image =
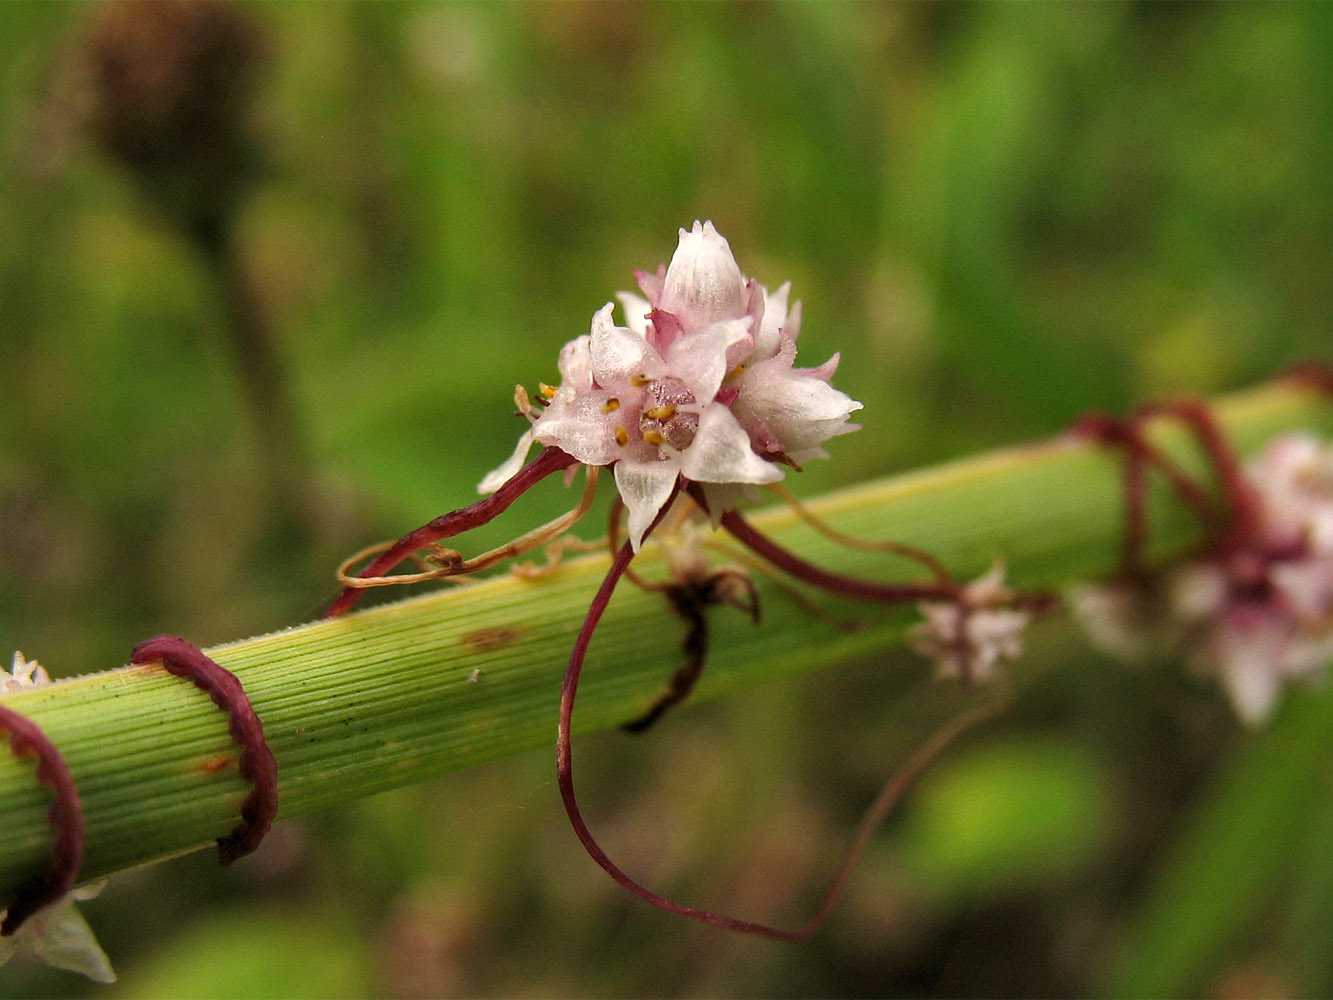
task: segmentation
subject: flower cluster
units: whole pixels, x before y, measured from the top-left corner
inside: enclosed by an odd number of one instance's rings
[[[927,581],[879,582],[824,570],[756,530],[735,507],[752,487],[775,484],[810,459],[827,456],[822,447],[830,438],[857,429],[848,419],[862,405],[830,385],[839,355],[813,369],[794,366],[801,313],[786,283],[773,292],[742,274],[727,242],[708,221],[681,232],[670,264],[637,275],[640,293],[619,293],[625,325],[616,324],[614,302],[595,312],[589,332],[565,344],[559,356],[560,385],[541,387],[535,404],[520,385],[514,401],[531,424],[509,459],[482,480],[475,503],[440,516],[396,540],[353,557],[339,574],[345,589],[325,613],[327,618],[349,610],[365,588],[466,574],[558,538],[587,510],[598,469],[611,467],[619,496],[611,511],[611,562],[574,641],[561,687],[556,753],[558,786],[574,831],[590,856],[626,889],[657,907],[720,927],[792,941],[809,935],[823,922],[860,847],[854,845],[815,918],[799,929],[784,930],[674,903],[633,879],[610,859],[587,827],[574,787],[571,735],[579,680],[595,632],[621,577],[663,594],[685,626],[682,664],[657,698],[623,728],[639,732],[688,696],[704,667],[708,638],[707,609],[727,603],[759,619],[758,592],[740,567],[710,568],[697,530],[706,516],[763,564],[830,594],[887,605],[919,602],[926,619],[916,646],[935,661],[939,674],[967,680],[991,676],[998,660],[1018,655],[1020,631],[1047,602],[1004,586],[999,567],[973,584],[962,585],[931,555],[899,543],[850,539],[819,523],[790,499],[800,515],[833,540],[904,556],[930,572]],[[495,519],[530,488],[558,471],[570,478],[580,465],[589,471],[584,500],[570,513],[471,560],[439,543]],[[629,568],[645,539],[656,530],[673,575],[667,583],[647,583]],[[903,789],[896,777],[869,810],[858,846]],[[391,575],[405,559],[424,563],[423,573]],[[945,734],[928,745],[928,760],[953,737]],[[373,557],[354,575],[349,567],[364,555]],[[620,541],[621,513],[626,514],[626,540]]]
[[[794,368],[800,320],[800,302],[789,307],[789,283],[772,292],[742,274],[726,241],[709,222],[695,223],[691,231],[680,230],[679,244],[669,265],[637,276],[642,295],[620,292],[627,325],[615,325],[611,302],[594,314],[590,332],[564,345],[559,358],[560,386],[541,388],[545,408],[529,413],[533,423],[509,461],[482,480],[480,492],[493,493],[520,469],[533,443],[559,448],[586,466],[613,466],[618,491],[627,508],[629,538],[637,551],[647,530],[677,488],[678,477],[702,485],[714,518],[733,507],[746,485],[771,483],[784,478],[783,467],[826,455],[820,446],[831,437],[857,429],[847,418],[862,405],[828,384],[838,364],[837,354],[816,369]]]
[[[1203,558],[1191,560],[1147,584],[1122,582],[1083,590],[1071,602],[1096,642],[1113,653],[1137,658],[1157,650],[1183,648],[1195,669],[1219,678],[1244,722],[1259,723],[1271,714],[1284,683],[1313,679],[1333,657],[1333,447],[1307,434],[1288,434],[1275,439],[1244,469],[1243,486],[1251,515],[1236,533]]]
[[[11,668],[8,674],[0,670],[0,693],[9,693],[50,683],[50,676],[37,660],[27,660],[21,651],[16,651],[13,655]]]
[[[1022,606],[1021,595],[1004,584],[1004,564],[997,563],[985,575],[961,587],[951,600],[924,601],[917,604],[924,620],[909,631],[909,642],[914,651],[933,661],[938,678],[959,680],[966,683],[991,679],[1000,660],[1016,660],[1022,653],[1022,634],[1032,619],[1032,611]]]

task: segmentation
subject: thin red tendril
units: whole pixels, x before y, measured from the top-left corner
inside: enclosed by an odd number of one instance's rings
[[[167,671],[192,683],[210,695],[211,700],[229,714],[229,733],[242,748],[237,770],[254,786],[240,807],[242,821],[229,834],[217,840],[221,864],[227,865],[255,850],[273,822],[278,804],[276,760],[265,742],[262,724],[237,678],[188,641],[172,635],[161,635],[139,643],[131,653],[131,664],[160,662]]]
[[[53,832],[51,848],[51,866],[20,886],[8,906],[0,931],[3,936],[12,935],[32,914],[66,895],[73,886],[82,861],[84,846],[84,821],[81,801],[67,765],[59,751],[37,723],[8,708],[0,707],[0,730],[10,733],[9,745],[17,758],[37,757],[36,779],[54,792],[55,798],[48,810],[48,819]]]
[[[1152,466],[1166,478],[1175,492],[1217,535],[1209,545],[1217,550],[1245,545],[1259,530],[1259,507],[1253,490],[1247,481],[1235,452],[1206,404],[1192,400],[1147,404],[1125,421],[1099,413],[1083,417],[1072,430],[1101,442],[1124,450],[1125,536],[1122,549],[1121,574],[1130,579],[1144,576],[1143,554],[1147,544],[1146,471]],[[1154,417],[1175,417],[1194,435],[1216,477],[1221,495],[1221,509],[1205,489],[1143,434],[1143,422]]]
[[[677,903],[645,887],[612,861],[590,830],[578,804],[573,775],[571,735],[573,714],[579,681],[591,639],[617,585],[635,554],[630,542],[621,544],[592,602],[572,650],[562,683],[557,742],[557,780],[569,821],[586,852],[622,887],[637,897],[667,912],[728,930],[784,941],[799,941],[812,935],[827,921],[850,874],[873,835],[895,805],[932,762],[964,732],[994,715],[1001,706],[987,704],[962,713],[943,726],[889,779],[863,816],[849,847],[812,917],[802,926],[790,930]],[[675,493],[646,531],[645,538],[658,526]],[[913,587],[911,597],[921,596]],[[852,578],[832,577],[837,582]]]
[[[813,565],[780,545],[751,526],[742,515],[733,509],[722,516],[721,525],[741,543],[769,562],[798,579],[832,593],[855,599],[884,603],[902,603],[918,600],[952,600],[957,598],[960,588],[952,582],[922,583],[882,583],[831,572]]]
[[[1237,453],[1226,437],[1214,415],[1205,403],[1195,400],[1181,400],[1146,405],[1139,412],[1144,417],[1159,415],[1172,416],[1180,420],[1194,433],[1216,476],[1226,509],[1228,532],[1218,543],[1222,545],[1243,544],[1256,536],[1259,530],[1260,511],[1258,498],[1245,477]]]
[[[503,512],[526,491],[551,474],[578,464],[577,459],[558,448],[548,447],[496,491],[470,505],[440,516],[406,535],[362,569],[357,575],[363,578],[383,576],[400,562],[422,548],[488,523]],[[364,588],[346,587],[321,617],[328,618],[338,616],[351,609],[362,596]]]
[[[1291,365],[1281,372],[1280,377],[1295,384],[1308,386],[1321,393],[1333,395],[1333,366],[1325,362],[1313,361],[1306,361]]]

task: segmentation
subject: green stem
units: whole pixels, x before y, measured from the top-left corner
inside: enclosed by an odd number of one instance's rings
[[[538,581],[504,573],[478,583],[433,591],[401,602],[208,650],[239,677],[261,719],[279,767],[280,817],[294,816],[550,743],[553,739],[563,664],[608,560],[601,554],[571,560]],[[150,665],[109,670],[6,696],[5,705],[37,721],[64,755],[81,792],[88,844],[81,876],[83,881],[210,844],[235,826],[244,788],[224,715],[197,689]],[[932,553],[961,577],[975,577],[1001,556],[1019,587],[1046,588],[1111,572],[1120,554],[1123,500],[1118,456],[1068,436],[839,491],[807,505],[842,532],[863,538],[901,540]],[[863,625],[854,631],[838,629],[759,574],[765,619],[759,627],[723,608],[712,611],[710,664],[694,697],[702,698],[894,646],[913,617],[911,607],[883,612],[844,602],[824,605],[834,617]],[[610,727],[642,714],[679,662],[680,627],[661,595],[623,586],[608,609],[589,655],[576,730],[584,733]],[[49,856],[48,794],[24,763],[0,754],[0,886],[10,888],[43,866]],[[1243,453],[1281,431],[1301,427],[1333,434],[1333,401],[1297,383],[1275,383],[1220,401],[1216,411]],[[843,547],[810,530],[786,507],[753,515],[755,526],[806,558],[836,572],[888,579],[922,574],[919,566],[880,552]],[[1193,517],[1156,483],[1149,497],[1153,559],[1169,559],[1199,539]],[[1187,469],[1204,475],[1203,461],[1178,429],[1163,425],[1154,435]],[[639,573],[660,572],[660,561],[650,544],[634,566]]]

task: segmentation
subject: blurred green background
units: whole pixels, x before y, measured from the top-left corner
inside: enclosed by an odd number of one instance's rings
[[[206,645],[309,619],[333,594],[331,571],[344,554],[461,504],[513,445],[512,385],[555,380],[555,353],[615,291],[671,256],[677,227],[712,218],[746,272],[805,299],[804,363],[844,353],[837,385],[865,403],[864,428],[791,483],[801,494],[1057,431],[1078,413],[1178,391],[1215,392],[1261,379],[1289,360],[1330,353],[1328,240],[1333,214],[1333,8],[1326,6],[806,4],[278,4],[179,8],[9,3],[0,17],[0,651],[21,649],[60,676],[117,666],[137,639],[168,630]],[[1236,996],[1333,993],[1333,713],[1327,693],[1299,697],[1261,737],[1240,732],[1218,692],[1175,671],[1129,672],[1094,657],[1065,629],[1047,627],[1018,671],[1021,698],[1006,718],[953,752],[871,850],[827,931],[799,947],[745,939],[666,917],[624,896],[579,850],[565,826],[546,751],[281,825],[256,857],[222,872],[209,851],[120,878],[85,909],[123,977],[110,990],[16,961],[0,973],[0,996],[1059,995],[1116,992]],[[582,782],[597,830],[633,871],[679,898],[763,918],[800,920],[876,785],[959,701],[906,656],[854,665],[677,713],[645,740],[615,734],[586,741]],[[557,489],[526,507],[524,525],[564,502]]]

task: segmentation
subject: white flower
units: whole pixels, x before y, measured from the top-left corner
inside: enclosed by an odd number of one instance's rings
[[[74,903],[95,897],[106,883],[100,882],[76,889],[34,914],[10,937],[0,937],[0,966],[18,952],[23,952],[50,966],[79,973],[96,982],[113,983],[117,978],[109,959],[98,943],[91,929]]]
[[[26,660],[22,651],[14,651],[11,668],[9,674],[0,673],[0,693],[7,693],[50,683],[51,678],[37,660]]]
[[[1000,659],[1016,660],[1022,651],[1021,635],[1031,620],[1031,613],[1012,606],[1017,595],[1003,583],[1004,566],[997,562],[988,573],[963,587],[956,600],[921,602],[918,606],[925,620],[912,628],[908,637],[912,649],[935,663],[937,677],[969,681],[990,679]]]
[[[1118,654],[1186,649],[1189,662],[1198,672],[1218,678],[1243,722],[1258,724],[1270,715],[1285,684],[1316,679],[1333,657],[1333,448],[1306,434],[1288,434],[1275,439],[1245,468],[1245,479],[1258,516],[1252,531],[1205,558],[1193,560],[1146,584],[1111,583],[1081,590],[1072,604],[1096,643]]]
[[[628,534],[635,549],[681,478],[704,485],[714,516],[720,516],[739,499],[735,487],[775,482],[785,475],[781,462],[795,463],[824,455],[821,445],[831,437],[857,428],[846,420],[861,405],[828,385],[838,358],[816,369],[793,368],[800,304],[788,310],[789,285],[770,295],[760,284],[743,276],[726,241],[710,223],[695,223],[692,231],[683,231],[669,267],[637,275],[643,295],[620,292],[627,325],[616,326],[611,302],[594,314],[590,332],[565,345],[559,360],[561,382],[510,460],[481,482],[482,493],[495,490],[520,467],[532,442],[560,448],[587,466],[613,466],[618,490],[628,510]]]

